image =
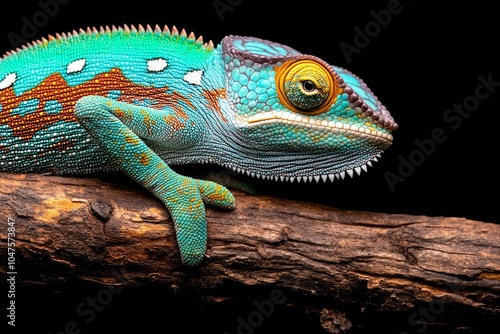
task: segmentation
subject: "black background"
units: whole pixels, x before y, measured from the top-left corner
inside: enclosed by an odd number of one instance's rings
[[[486,1],[464,2],[442,1],[438,4],[424,1],[399,1],[398,12],[390,15],[390,22],[383,27],[375,23],[374,11],[379,13],[396,1],[380,1],[376,2],[342,1],[323,2],[311,0],[305,2],[248,0],[220,0],[232,9],[217,13],[213,1],[156,2],[144,0],[127,3],[122,1],[71,0],[34,33],[34,38],[91,26],[132,24],[173,25],[193,32],[217,43],[227,34],[256,36],[288,45],[304,53],[315,55],[332,64],[347,68],[361,77],[386,106],[399,124],[399,129],[394,132],[394,144],[368,172],[351,179],[325,184],[274,184],[266,190],[275,195],[322,203],[339,208],[420,215],[464,217],[499,224],[498,206],[498,149],[500,86],[484,100],[454,130],[443,118],[449,108],[473,99],[481,76],[500,83],[498,40],[498,11]],[[121,332],[125,330],[147,332],[235,332],[237,316],[252,310],[251,303],[231,310],[205,305],[198,300],[182,299],[145,287],[141,289],[130,289],[116,297],[117,302],[110,305],[89,324],[81,324],[82,333]],[[33,333],[59,333],[70,319],[79,320],[74,310],[80,302],[98,291],[96,287],[74,287],[62,294],[54,294],[26,287],[19,297],[18,324],[37,328]],[[8,2],[10,9],[3,7],[0,23],[0,41],[3,52],[12,49],[12,36],[23,36],[23,16],[30,21],[42,7],[35,1],[25,2]],[[309,333],[320,333],[315,317],[277,311],[256,333],[302,332],[305,327]],[[387,173],[400,174],[401,160],[424,156],[392,190],[386,179]],[[447,137],[442,143],[436,143],[431,154],[421,155],[415,140],[428,141],[434,129],[442,129]],[[358,44],[356,28],[360,30],[377,27],[364,45]],[[407,329],[405,319],[395,319],[395,324],[387,324],[386,331],[396,333]],[[347,58],[340,45],[359,48]],[[183,330],[174,330],[175,326],[185,326]]]

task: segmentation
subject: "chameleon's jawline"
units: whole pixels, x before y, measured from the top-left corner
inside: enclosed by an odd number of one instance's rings
[[[315,120],[307,116],[307,118],[297,114],[288,114],[280,112],[270,112],[265,114],[259,114],[248,117],[238,117],[238,119],[240,126],[253,127],[268,124],[273,124],[277,123],[287,125],[291,125],[304,128],[323,131],[327,131],[333,134],[341,134],[361,138],[361,137],[374,139],[382,143],[385,148],[389,147],[392,143],[393,137],[391,133],[373,129],[369,129],[347,124],[340,122],[321,120]]]
[[[372,166],[372,162],[378,162],[378,158],[381,158],[382,150],[381,153],[377,154],[364,163],[357,166],[342,171],[331,173],[323,173],[307,175],[298,175],[292,176],[267,174],[251,172],[232,163],[221,163],[220,165],[237,173],[246,175],[251,177],[264,180],[269,180],[281,182],[288,182],[292,183],[295,182],[299,183],[302,182],[306,183],[315,181],[317,183],[322,182],[332,182],[336,179],[345,179],[346,176],[353,177],[356,175],[361,175],[362,171],[367,172],[367,168]]]

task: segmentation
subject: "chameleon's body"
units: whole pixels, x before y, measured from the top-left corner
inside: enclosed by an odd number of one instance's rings
[[[145,187],[165,204],[173,218],[183,262],[193,266],[203,259],[206,247],[206,227],[204,203],[226,208],[234,207],[234,198],[226,188],[213,182],[194,179],[177,174],[169,166],[174,164],[215,163],[249,175],[272,180],[302,181],[341,178],[365,167],[392,143],[391,131],[398,128],[392,117],[360,79],[343,69],[329,65],[315,57],[304,55],[286,46],[256,38],[229,36],[217,47],[174,29],[122,27],[88,29],[43,39],[6,54],[0,61],[0,172],[73,173],[120,170]]]

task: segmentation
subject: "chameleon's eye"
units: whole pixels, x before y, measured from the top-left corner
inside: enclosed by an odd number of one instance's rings
[[[311,114],[318,114],[327,111],[333,102],[337,89],[336,83],[334,78],[329,70],[319,63],[312,59],[302,59],[298,60],[291,60],[284,63],[276,70],[276,83],[280,100],[286,107],[295,112]]]

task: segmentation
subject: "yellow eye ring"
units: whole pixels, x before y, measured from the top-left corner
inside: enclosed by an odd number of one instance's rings
[[[333,103],[338,91],[338,87],[335,79],[330,71],[323,65],[313,59],[296,59],[287,61],[276,69],[276,81],[278,96],[282,104],[289,109],[295,112],[311,115],[319,114],[327,111]]]

